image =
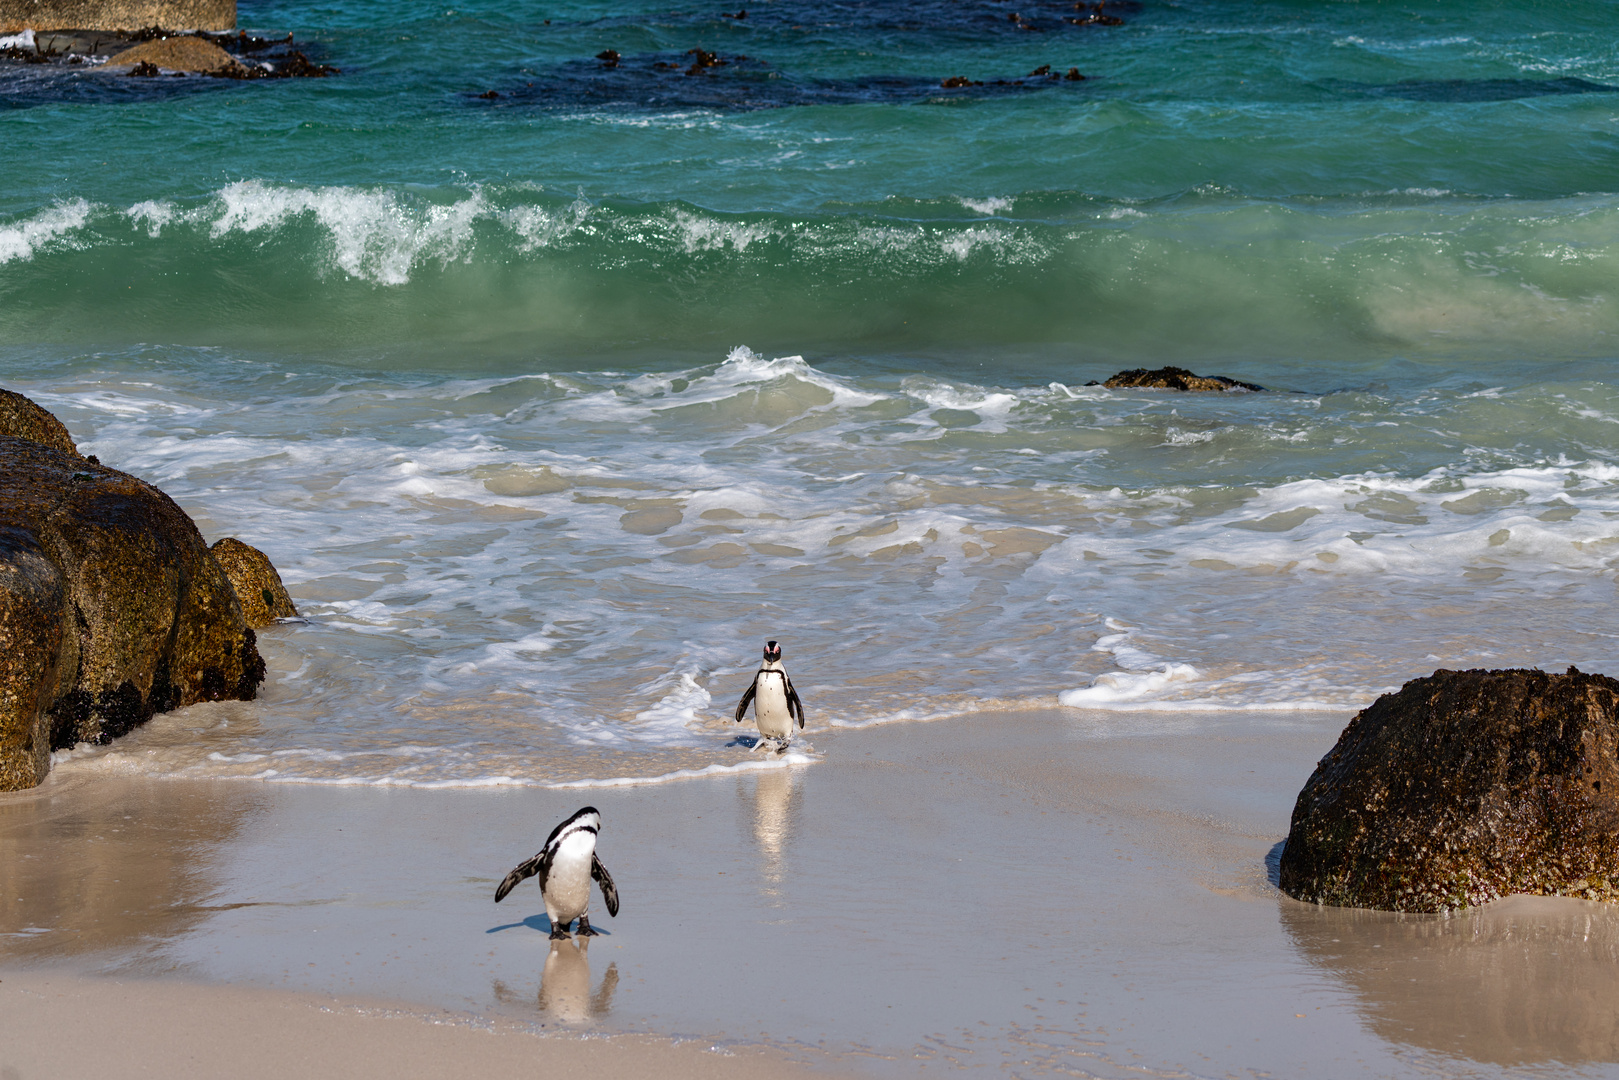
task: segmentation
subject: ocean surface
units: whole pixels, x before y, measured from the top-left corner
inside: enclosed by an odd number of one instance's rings
[[[260,633],[271,675],[258,702],[184,709],[108,747],[62,752],[59,769],[409,785],[557,784],[736,768],[751,760],[730,718],[766,638],[780,639],[811,724],[792,761],[814,760],[815,730],[1056,703],[1152,728],[1223,710],[1351,710],[1435,667],[1569,666],[1619,674],[1619,367],[1619,3],[1075,3],[1034,0],[781,1],[675,12],[663,3],[242,3],[242,27],[301,45],[341,76],[269,82],[115,78],[88,68],[0,67],[0,380],[62,416],[86,453],[159,485],[196,517],[208,540],[234,534],[271,555],[305,617]],[[1121,369],[1165,363],[1263,384],[1267,393],[1183,394],[1087,386]]]

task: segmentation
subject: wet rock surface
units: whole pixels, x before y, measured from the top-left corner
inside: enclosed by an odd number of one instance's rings
[[[162,69],[227,77],[232,70],[242,67],[236,59],[217,45],[203,38],[188,35],[142,42],[112,56],[106,63],[107,71],[144,66]]]
[[[50,412],[23,395],[0,389],[0,434],[28,440],[77,456],[78,451],[66,427]]]
[[[1133,369],[1121,372],[1101,383],[1092,382],[1085,385],[1101,385],[1110,389],[1133,388],[1168,389],[1180,391],[1201,392],[1238,390],[1262,393],[1265,387],[1221,376],[1201,376],[1180,367],[1165,367],[1158,369]]]
[[[23,43],[0,48],[0,106],[20,107],[57,102],[111,102],[200,89],[215,84],[207,80],[247,80],[322,77],[339,74],[341,69],[312,60],[313,44],[296,42],[291,34],[279,39],[256,37],[242,31],[234,33],[181,32],[150,27],[136,31],[66,30],[25,34]],[[125,82],[123,76],[137,76]]]
[[[277,571],[265,553],[238,539],[227,537],[216,542],[210,550],[231,583],[248,626],[257,629],[271,625],[278,619],[297,617],[298,613]]]
[[[1518,893],[1615,900],[1619,893],[1619,680],[1570,669],[1559,676],[1535,670],[1437,671],[1379,699],[1353,719],[1299,794],[1280,864],[1279,885],[1290,896],[1315,903],[1414,912],[1452,911]]]
[[[30,439],[0,434],[0,791],[37,785],[48,772],[50,751],[85,741],[108,742],[160,712],[203,701],[253,698],[266,670],[231,582],[185,511],[155,487],[92,459]]]

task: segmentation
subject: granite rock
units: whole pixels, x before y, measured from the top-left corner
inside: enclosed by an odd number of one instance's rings
[[[1385,695],[1355,716],[1299,794],[1280,866],[1280,888],[1297,899],[1323,904],[1415,912],[1446,912],[1521,893],[1619,900],[1619,680],[1570,669],[1560,676],[1535,670],[1439,671]]]
[[[135,477],[31,440],[0,435],[0,791],[39,784],[49,769],[49,751],[84,741],[107,742],[160,712],[203,701],[253,698],[266,670],[230,582],[186,513],[159,490]]]
[[[271,625],[278,619],[297,617],[298,613],[275,567],[262,551],[237,539],[228,537],[216,542],[210,549],[233,587],[247,624],[255,629]]]
[[[188,36],[175,36],[143,42],[110,57],[103,69],[109,72],[132,69],[146,63],[157,69],[213,75],[222,75],[234,72],[242,66],[233,56],[218,45],[202,37]]]
[[[67,30],[132,31],[154,26],[219,31],[233,29],[236,22],[236,0],[0,0],[0,33],[14,33],[24,30]]]
[[[25,396],[11,391],[0,389],[0,434],[29,440],[77,456],[78,451],[65,425],[51,413]]]

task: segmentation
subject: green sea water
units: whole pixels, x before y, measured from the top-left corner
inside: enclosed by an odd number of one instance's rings
[[[309,621],[261,635],[273,673],[263,698],[203,738],[164,722],[63,765],[362,783],[532,783],[724,764],[738,753],[728,715],[765,637],[780,638],[815,723],[859,725],[1009,703],[1131,710],[1354,708],[1436,666],[1568,665],[1619,671],[1613,588],[1619,560],[1619,404],[1613,377],[1619,316],[1619,4],[1122,2],[1104,7],[1018,0],[765,1],[740,12],[633,4],[298,5],[243,1],[240,23],[342,69],[332,78],[250,82],[118,78],[91,69],[14,65],[0,72],[0,381],[57,411],[89,452],[164,487],[214,536],[237,534],[271,553]],[[1120,369],[1167,362],[1259,383],[1270,393],[1190,395],[1087,387]]]
[[[1263,382],[1260,362],[1314,359],[1364,368],[1411,356],[1454,363],[1613,355],[1619,64],[1613,3],[1148,3],[1115,8],[1123,26],[1069,25],[1074,5],[928,0],[830,4],[769,0],[740,20],[643,4],[242,4],[241,25],[270,35],[292,30],[344,73],[327,80],[129,88],[97,73],[0,85],[0,342],[165,342],[367,355],[377,347],[441,369],[556,355],[694,354],[745,342],[758,349],[965,359],[1030,354],[1122,364],[1216,358]],[[1085,82],[1027,82],[1000,93],[939,88],[942,76],[1015,79],[1043,65],[1083,70]],[[646,67],[697,48],[751,60],[689,76]],[[593,58],[610,47],[626,58],[616,73]]]

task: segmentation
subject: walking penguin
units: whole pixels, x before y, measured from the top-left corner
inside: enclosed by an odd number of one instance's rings
[[[597,932],[591,928],[587,914],[591,879],[598,881],[609,916],[616,917],[619,907],[618,894],[612,878],[595,853],[596,839],[601,826],[598,809],[586,805],[550,832],[541,851],[512,870],[498,887],[495,898],[498,904],[517,885],[528,877],[538,876],[546,911],[551,923],[550,939],[567,939],[574,919],[578,918],[578,934],[582,937],[596,936]]]
[[[754,749],[762,747],[768,742],[773,744],[777,753],[785,752],[791,738],[794,713],[800,730],[805,724],[803,706],[781,662],[782,651],[777,641],[772,640],[765,643],[762,663],[736,709],[735,721],[741,723],[751,701],[754,707],[755,717],[760,739]]]

